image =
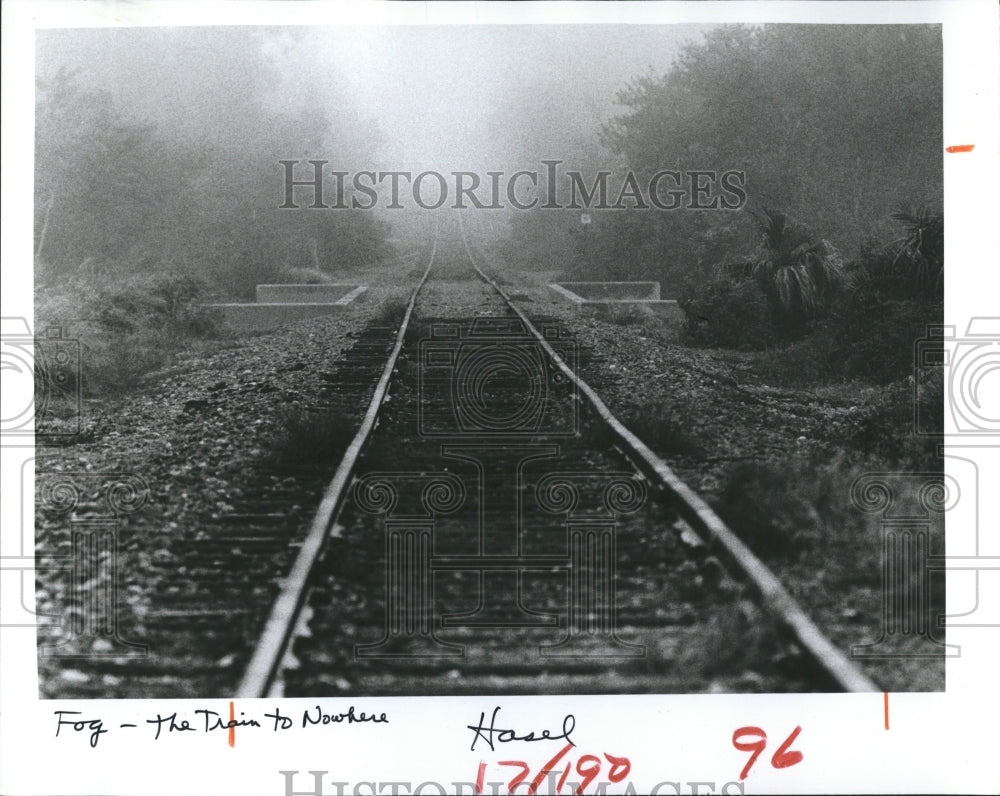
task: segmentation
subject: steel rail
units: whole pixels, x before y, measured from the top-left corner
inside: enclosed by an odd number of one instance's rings
[[[319,556],[326,538],[333,526],[345,491],[362,448],[374,428],[378,413],[387,393],[391,376],[399,356],[417,298],[433,266],[437,247],[437,230],[435,236],[429,263],[410,299],[395,342],[360,427],[346,451],[334,476],[326,490],[299,553],[271,610],[255,649],[236,692],[237,698],[257,698],[266,696],[277,677],[304,602],[309,576]]]
[[[781,625],[785,626],[833,684],[847,692],[869,692],[882,690],[854,664],[827,638],[770,570],[700,497],[675,474],[667,464],[617,419],[593,389],[569,367],[545,338],[502,288],[476,264],[460,219],[460,227],[464,246],[471,263],[481,278],[495,289],[564,374],[573,382],[624,446],[628,455],[650,476],[655,478],[675,498],[682,516],[707,545],[719,544],[717,550],[725,561],[759,596],[765,608]]]

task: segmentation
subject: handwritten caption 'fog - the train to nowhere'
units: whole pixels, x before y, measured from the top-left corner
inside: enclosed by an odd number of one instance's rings
[[[233,730],[237,728],[264,729],[270,727],[273,732],[290,730],[294,728],[307,729],[318,726],[345,724],[382,724],[390,722],[386,713],[370,714],[350,706],[346,712],[327,712],[318,704],[302,711],[300,723],[296,723],[292,716],[282,714],[280,708],[261,714],[263,722],[248,716],[241,710],[237,719],[231,709],[229,719],[222,713],[204,708],[195,710],[188,714],[182,714],[176,711],[168,714],[157,713],[155,717],[143,720],[155,741],[170,734],[196,733],[201,734]],[[57,719],[56,737],[81,734],[89,738],[90,747],[96,748],[101,737],[111,731],[102,718],[87,717],[80,711],[57,710],[53,712]],[[141,725],[134,723],[120,723],[117,729],[141,729]]]

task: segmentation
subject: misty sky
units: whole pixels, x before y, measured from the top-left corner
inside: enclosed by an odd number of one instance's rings
[[[38,75],[49,75],[61,66],[80,69],[80,80],[109,90],[124,113],[193,135],[234,137],[252,148],[255,134],[241,121],[246,104],[257,99],[291,110],[312,105],[328,109],[348,148],[373,144],[363,119],[378,125],[376,164],[343,164],[345,168],[501,168],[539,156],[572,157],[575,152],[593,151],[600,125],[616,112],[615,95],[631,78],[650,72],[664,74],[685,42],[700,40],[708,25],[662,26],[540,26],[288,28],[125,28],[39,31],[36,42]]]

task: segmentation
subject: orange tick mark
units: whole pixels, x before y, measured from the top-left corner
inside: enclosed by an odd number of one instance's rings
[[[963,145],[954,145],[946,147],[946,152],[951,153],[971,152],[974,148],[975,144],[967,144]]]
[[[230,723],[228,741],[229,747],[235,747],[235,713],[234,702],[230,701],[229,705],[230,709]]]
[[[884,729],[888,731],[890,727],[889,722],[889,693],[885,691],[883,695],[884,717]]]

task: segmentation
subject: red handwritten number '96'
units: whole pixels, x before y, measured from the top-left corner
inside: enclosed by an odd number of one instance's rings
[[[740,774],[740,781],[744,780],[757,759],[766,747],[767,736],[763,729],[755,726],[746,726],[738,729],[733,733],[732,742],[734,747],[741,751],[753,752]],[[771,759],[771,766],[777,769],[787,768],[800,762],[803,758],[803,753],[789,749],[801,731],[801,725],[796,727],[774,753]],[[745,741],[746,737],[757,738],[752,741]]]

